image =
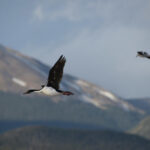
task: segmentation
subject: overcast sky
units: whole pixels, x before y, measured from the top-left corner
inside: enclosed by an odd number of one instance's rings
[[[136,58],[136,52],[140,50],[146,51],[150,53],[150,0],[12,0],[0,0],[0,44],[4,45],[17,50],[21,52],[39,59],[48,64],[52,65],[62,53],[67,57],[67,63],[65,67],[65,72],[89,81],[105,88],[124,98],[145,97],[150,97],[150,60],[140,58]]]

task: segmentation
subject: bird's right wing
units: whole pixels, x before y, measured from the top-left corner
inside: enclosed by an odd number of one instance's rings
[[[59,84],[62,78],[63,74],[63,70],[66,60],[64,56],[62,54],[60,57],[52,68],[50,69],[48,79],[47,86],[50,86],[56,89],[57,91],[59,88]]]
[[[143,52],[144,56],[149,59],[150,59],[150,55],[146,52]]]
[[[143,52],[144,55],[148,55],[148,53],[147,52]]]

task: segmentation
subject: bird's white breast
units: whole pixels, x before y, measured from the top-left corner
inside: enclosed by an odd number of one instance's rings
[[[44,87],[43,90],[42,88],[40,92],[44,93],[46,95],[52,95],[50,96],[60,95],[60,93],[56,91],[56,90],[51,87]]]

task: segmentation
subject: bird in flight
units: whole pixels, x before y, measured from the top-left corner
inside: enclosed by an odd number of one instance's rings
[[[63,74],[63,69],[65,65],[66,61],[66,59],[62,54],[60,57],[51,69],[50,69],[48,78],[47,85],[41,85],[43,86],[39,89],[30,89],[23,94],[28,94],[33,92],[42,93],[46,95],[52,96],[61,95],[65,95],[70,96],[68,95],[73,95],[73,93],[69,91],[63,91],[59,89],[59,85],[61,81]]]
[[[150,56],[147,52],[139,51],[137,52],[137,56],[150,59]]]

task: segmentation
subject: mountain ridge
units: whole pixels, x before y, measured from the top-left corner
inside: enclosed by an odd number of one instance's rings
[[[46,83],[47,77],[50,67],[35,59],[31,57],[26,56],[20,53],[5,47],[1,46],[0,47],[0,90],[7,93],[0,93],[1,97],[0,102],[0,120],[12,120],[35,121],[40,120],[44,118],[50,120],[54,119],[59,120],[72,121],[76,121],[75,123],[84,123],[99,126],[105,126],[111,129],[125,130],[131,128],[145,116],[145,113],[142,109],[138,108],[107,90],[101,87],[95,85],[89,82],[73,76],[64,73],[64,75],[60,87],[65,90],[71,90],[76,95],[67,97],[65,96],[49,97],[37,94],[32,94],[28,96],[22,96],[22,93],[29,88],[38,88],[44,83]],[[45,108],[41,113],[41,107]],[[53,110],[52,113],[49,109]],[[41,116],[42,113],[44,117]],[[15,110],[16,112],[12,111]]]
[[[26,56],[16,51],[9,48],[5,48],[4,46],[0,46],[0,56],[2,59],[0,60],[0,64],[3,64],[3,67],[0,66],[0,78],[3,78],[0,81],[1,85],[0,90],[5,91],[15,92],[17,93],[21,88],[21,92],[26,89],[29,88],[35,87],[36,88],[40,87],[40,83],[43,84],[47,79],[48,74],[49,70],[50,67],[37,60],[34,58]],[[78,95],[81,97],[77,99],[81,99],[85,102],[91,103],[92,104],[99,108],[104,109],[106,108],[106,105],[117,104],[119,108],[120,107],[127,111],[131,109],[138,110],[128,103],[124,101],[110,92],[93,84],[88,82],[69,75],[68,74],[64,74],[61,85],[60,84],[61,88],[68,89],[68,88],[72,90],[76,93],[78,93],[74,96]],[[4,83],[1,81],[7,81],[5,85],[1,84]],[[10,77],[12,78],[10,81]],[[5,77],[10,76],[7,78]]]
[[[128,131],[128,133],[129,133],[141,136],[142,137],[146,138],[150,140],[150,116],[148,116],[146,117],[139,122],[134,128]]]

